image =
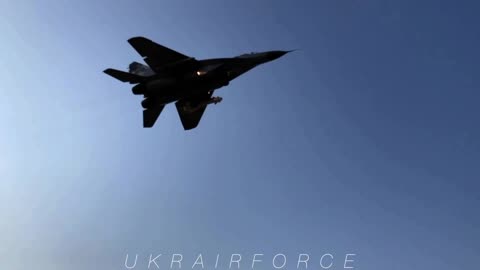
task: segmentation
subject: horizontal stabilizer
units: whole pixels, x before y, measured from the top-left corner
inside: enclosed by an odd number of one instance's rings
[[[160,105],[158,106],[146,109],[143,112],[143,127],[146,128],[152,128],[155,123],[165,106],[164,105]]]
[[[123,82],[128,82],[132,84],[139,83],[143,82],[143,81],[145,78],[141,76],[134,74],[122,71],[109,68],[109,69],[104,70],[103,72]]]

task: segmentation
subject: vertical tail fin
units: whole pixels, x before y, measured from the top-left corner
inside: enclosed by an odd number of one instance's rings
[[[153,70],[149,67],[143,64],[136,62],[132,62],[129,66],[129,71],[130,73],[146,77],[153,75],[155,75],[154,74]]]

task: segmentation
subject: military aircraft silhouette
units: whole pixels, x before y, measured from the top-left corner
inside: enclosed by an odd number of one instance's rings
[[[143,95],[144,99],[141,104],[143,108],[143,128],[152,128],[166,104],[174,102],[184,129],[189,130],[197,127],[206,108],[210,104],[216,104],[222,101],[222,97],[212,97],[215,90],[228,85],[230,81],[259,65],[276,59],[292,51],[272,51],[244,54],[230,58],[221,58],[198,60],[158,44],[144,37],[133,37],[128,40],[131,46],[140,54],[147,65],[133,62],[129,65],[129,72],[122,71],[109,68],[103,72],[123,82],[127,82],[131,84],[136,84],[132,89],[133,95]]]

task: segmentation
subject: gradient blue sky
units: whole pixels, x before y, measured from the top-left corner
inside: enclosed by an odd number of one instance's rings
[[[181,253],[192,263],[198,251],[214,259],[215,255],[266,253],[267,257],[282,251],[289,256],[288,269],[294,269],[296,253],[307,252],[314,261],[327,251],[338,257],[333,269],[342,269],[341,255],[356,252],[356,269],[477,269],[480,255],[479,177],[480,163],[479,90],[480,36],[478,12],[480,5],[474,1],[387,1],[383,0],[245,1],[137,1],[127,0],[85,1],[0,1],[0,127],[0,269],[124,269],[125,254]],[[237,55],[245,52],[278,49],[302,49],[273,62],[256,68],[217,92],[225,101],[207,109],[198,129],[184,132],[173,105],[165,109],[154,129],[141,129],[141,99],[132,95],[129,87],[101,73],[107,67],[125,69],[131,61],[141,59],[125,40],[139,34],[198,59]],[[273,269],[268,263],[256,269]],[[147,269],[143,260],[137,269]],[[317,263],[308,269],[320,269]]]

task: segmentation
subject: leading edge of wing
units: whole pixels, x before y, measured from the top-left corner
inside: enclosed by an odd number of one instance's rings
[[[157,68],[161,66],[166,65],[182,60],[189,58],[190,57],[171,49],[156,43],[151,40],[144,37],[139,36],[128,39],[129,44],[139,53],[152,68]]]

